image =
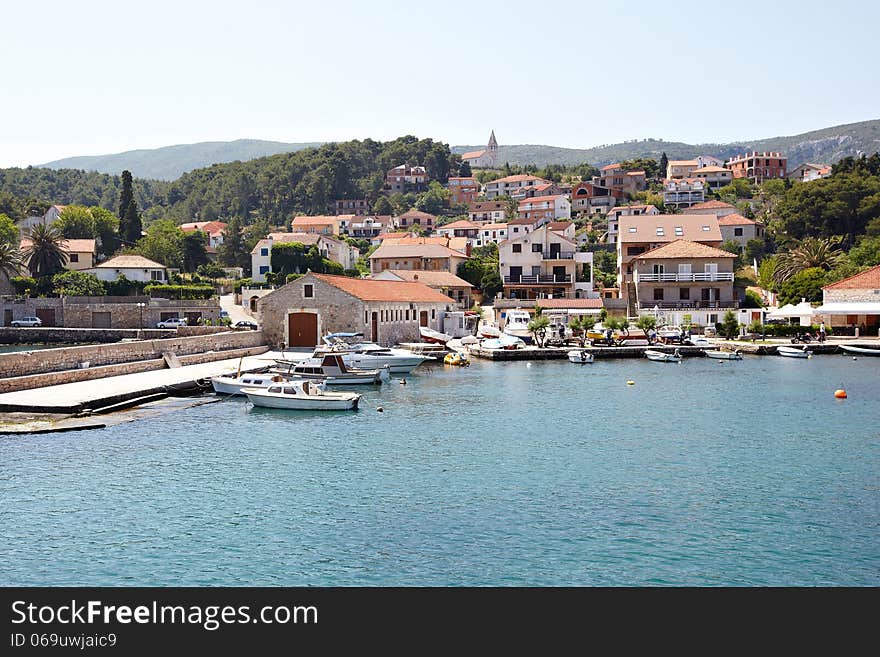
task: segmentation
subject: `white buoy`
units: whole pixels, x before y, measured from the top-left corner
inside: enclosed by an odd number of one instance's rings
[[[527,362],[526,365],[527,368],[530,368],[531,366],[531,362]]]

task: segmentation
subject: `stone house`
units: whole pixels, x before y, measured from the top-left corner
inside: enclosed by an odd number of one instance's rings
[[[362,332],[367,340],[387,345],[420,340],[419,326],[425,326],[441,331],[443,313],[454,309],[456,301],[421,283],[354,278],[310,273],[266,295],[258,302],[264,333],[270,345],[285,347],[311,347],[317,344],[321,335],[336,332]]]
[[[190,325],[194,325],[200,320],[210,320],[214,322],[219,319],[220,307],[218,298],[202,300],[179,300],[133,296],[103,296],[99,297],[58,297],[50,298],[8,297],[0,301],[2,313],[2,326],[10,326],[12,321],[28,316],[40,317],[45,327],[134,329],[155,327],[156,323],[175,317],[186,317]]]
[[[369,257],[371,272],[375,274],[387,269],[399,269],[445,271],[452,273],[456,273],[460,264],[469,258],[466,254],[443,245],[435,243],[391,243],[387,240]]]
[[[860,336],[872,335],[877,336],[880,329],[880,264],[863,272],[823,287],[823,304],[814,311],[821,315],[828,326],[851,332],[858,328]]]
[[[722,237],[724,241],[734,241],[744,247],[749,240],[763,237],[764,233],[764,225],[751,219],[742,216],[736,213],[732,213],[719,217],[718,222]]]

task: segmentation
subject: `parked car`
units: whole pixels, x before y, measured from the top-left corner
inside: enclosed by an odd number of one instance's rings
[[[240,321],[235,324],[235,328],[242,328],[246,329],[257,330],[258,328],[257,324],[249,321]]]
[[[30,316],[11,321],[11,326],[16,327],[38,327],[42,326],[42,320],[37,317]]]
[[[157,328],[176,328],[187,325],[187,319],[179,317],[174,317],[169,319],[161,321],[157,323]]]
[[[219,315],[220,319],[228,318],[230,317],[228,311],[222,310],[221,310]]]

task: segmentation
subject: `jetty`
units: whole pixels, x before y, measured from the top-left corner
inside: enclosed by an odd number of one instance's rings
[[[475,346],[471,346],[469,352],[471,356],[496,361],[535,360],[567,359],[568,352],[572,350],[582,350],[593,355],[595,359],[608,358],[644,358],[646,350],[662,351],[673,354],[677,349],[682,356],[695,357],[704,356],[705,347],[685,345],[653,345],[651,346],[579,347],[573,346],[536,348],[538,347],[527,347],[523,349],[510,350],[500,349],[485,349]]]
[[[182,394],[203,389],[199,382],[225,373],[238,371],[239,365],[242,372],[258,371],[270,367],[281,353],[267,352],[259,355],[219,360],[210,362],[67,383],[0,394],[0,412],[9,413],[23,412],[49,414],[92,414],[112,412],[174,394]]]

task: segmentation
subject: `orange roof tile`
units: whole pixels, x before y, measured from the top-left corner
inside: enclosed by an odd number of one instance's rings
[[[756,224],[756,221],[746,218],[736,213],[732,213],[718,218],[718,224],[721,226],[729,226],[752,225]]]
[[[491,185],[501,183],[508,183],[534,181],[550,182],[535,176],[527,174],[516,174],[518,175],[513,175],[487,182],[486,185]]]
[[[638,260],[648,259],[683,258],[736,258],[735,254],[713,247],[703,244],[682,239],[678,239],[646,252],[637,257]]]
[[[850,277],[841,280],[823,287],[823,289],[880,289],[880,264],[865,271]]]
[[[63,250],[68,253],[96,253],[96,240],[92,239],[64,239]],[[20,242],[20,249],[25,250],[33,244],[29,238],[23,238]]]
[[[184,232],[190,232],[201,231],[213,235],[225,232],[227,225],[226,223],[218,221],[209,221],[205,222],[193,222],[181,224],[180,229]]]
[[[564,198],[564,195],[550,195],[548,196],[539,196],[528,198],[523,199],[517,202],[521,206],[529,203],[546,202],[554,201],[560,198]]]
[[[370,279],[363,279],[314,273],[310,275],[321,281],[333,286],[363,301],[379,301],[441,303],[455,303],[454,300],[422,283],[397,281],[389,281]],[[290,284],[294,284],[304,279],[299,279]]]
[[[467,220],[460,220],[455,222],[438,227],[437,230],[454,229],[477,229],[481,225]]]
[[[716,200],[712,200],[703,202],[690,206],[689,210],[718,209],[725,208],[736,209],[733,205]]]
[[[463,160],[468,159],[473,159],[478,158],[482,156],[486,153],[485,149],[482,150],[463,153],[461,157]]]
[[[464,287],[471,288],[473,287],[470,283],[447,271],[417,270],[400,270],[388,269],[383,271],[390,273],[408,282],[417,282],[422,283],[431,287]]]

